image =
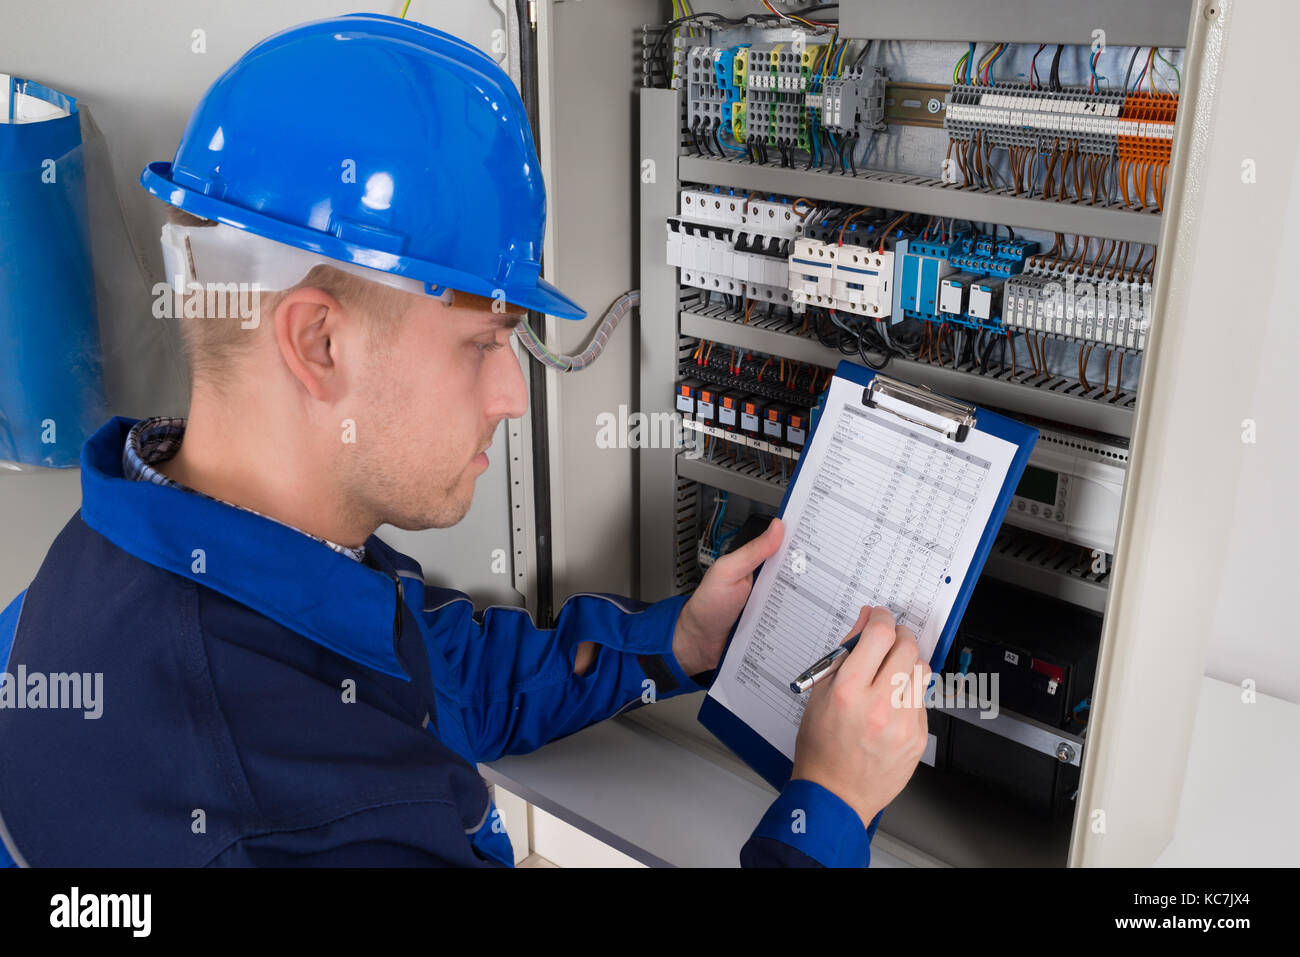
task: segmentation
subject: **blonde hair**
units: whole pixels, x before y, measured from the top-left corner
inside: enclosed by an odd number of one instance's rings
[[[251,349],[264,322],[250,328],[241,314],[236,291],[214,294],[194,294],[201,302],[187,302],[183,314],[189,317],[179,321],[183,346],[192,381],[202,380],[218,387],[229,380],[233,365]],[[284,299],[298,289],[315,288],[337,300],[345,309],[359,313],[367,324],[370,346],[377,350],[387,346],[397,328],[397,322],[410,304],[411,295],[395,288],[371,281],[324,264],[313,267],[294,287],[279,291],[258,293],[257,309],[260,318],[269,319]],[[174,207],[169,207],[168,218],[171,223],[191,227],[216,226],[215,222],[194,216]]]

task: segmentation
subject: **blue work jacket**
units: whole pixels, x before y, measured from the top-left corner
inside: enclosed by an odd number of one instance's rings
[[[685,595],[650,604],[608,594],[578,594],[562,604],[554,629],[538,629],[525,610],[497,606],[476,612],[468,595],[426,585],[420,565],[371,536],[364,565],[285,525],[185,490],[123,478],[120,456],[133,421],[115,417],[86,442],[82,455],[82,505],[56,539],[32,584],[0,614],[0,654],[9,694],[0,696],[0,863],[36,865],[511,865],[513,849],[475,764],[534,749],[640,702],[650,677],[658,698],[699,689],[671,655],[673,632]],[[742,863],[753,865],[865,865],[871,836],[849,806],[817,784],[788,783],[741,852]],[[70,675],[103,675],[96,716],[84,707],[51,707],[54,685]],[[572,674],[577,645],[587,639],[601,646],[587,675]]]

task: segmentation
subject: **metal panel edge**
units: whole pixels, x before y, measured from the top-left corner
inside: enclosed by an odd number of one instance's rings
[[[1109,44],[1176,47],[1186,41],[1186,28],[1192,5],[1190,0],[1089,0],[1086,4],[1070,0],[991,0],[987,3],[964,0],[910,0],[906,3],[894,4],[853,0],[841,4],[840,19],[842,35],[860,38],[1027,43],[1056,42],[1091,45],[1094,29],[1104,29]]]
[[[665,220],[677,212],[679,98],[675,90],[643,89],[639,92],[640,168],[640,238],[639,401],[641,413],[672,412],[671,384],[675,381],[677,366],[677,270],[665,262]],[[673,549],[674,527],[663,518],[674,515],[676,474],[673,448],[642,448],[637,451],[639,487],[639,598],[652,601],[672,595],[674,587]]]
[[[1227,542],[1227,521],[1206,504],[1235,494],[1238,470],[1225,463],[1231,453],[1193,469],[1178,454],[1203,447],[1206,428],[1227,425],[1217,408],[1222,391],[1189,381],[1203,362],[1214,365],[1214,346],[1194,334],[1213,327],[1212,302],[1196,300],[1205,293],[1197,268],[1198,247],[1219,242],[1201,236],[1211,176],[1210,156],[1222,108],[1223,58],[1235,0],[1212,0],[1199,6],[1190,21],[1183,92],[1173,151],[1172,178],[1179,186],[1166,207],[1154,288],[1153,326],[1142,368],[1129,465],[1123,496],[1083,769],[1069,853],[1070,866],[1150,866],[1173,836],[1204,667],[1209,621]],[[1195,539],[1179,534],[1192,513],[1196,519]],[[1244,302],[1238,314],[1243,327],[1249,320]]]
[[[1051,418],[1072,425],[1123,437],[1130,435],[1133,413],[1130,409],[1045,389],[1036,389],[985,376],[971,374],[924,362],[893,359],[887,369],[890,375],[981,405],[991,406],[1012,412]],[[681,327],[684,334],[722,342],[767,353],[774,353],[832,368],[843,358],[859,361],[856,356],[847,356],[817,342],[782,332],[755,328],[735,322],[696,315],[688,310],[681,313]]]
[[[1073,202],[1058,202],[951,186],[925,177],[862,170],[857,177],[768,166],[737,160],[708,158],[685,155],[679,160],[682,180],[787,195],[801,195],[826,200],[982,222],[996,222],[1022,228],[1064,232],[1148,244],[1160,240],[1161,214]]]

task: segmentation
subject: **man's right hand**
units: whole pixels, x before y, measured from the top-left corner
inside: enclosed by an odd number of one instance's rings
[[[920,661],[916,637],[906,626],[898,626],[887,608],[865,606],[845,640],[862,631],[856,648],[837,663],[835,670],[812,689],[797,737],[792,779],[806,779],[827,788],[856,810],[865,827],[905,786],[927,746],[927,716],[922,697],[931,674],[928,664]],[[905,676],[908,685],[900,690],[899,674]],[[914,668],[920,664],[919,682]]]

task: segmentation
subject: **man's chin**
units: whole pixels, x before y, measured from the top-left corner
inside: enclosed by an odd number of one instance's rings
[[[452,527],[460,523],[467,515],[472,504],[473,487],[472,480],[465,493],[444,499],[435,511],[411,516],[400,521],[389,521],[396,527],[410,531],[417,531]]]

